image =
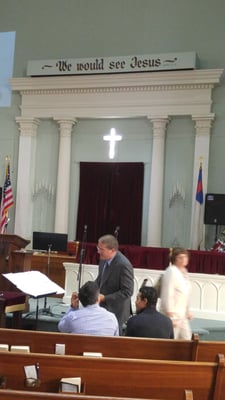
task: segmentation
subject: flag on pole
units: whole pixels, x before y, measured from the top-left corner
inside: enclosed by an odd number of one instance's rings
[[[203,239],[203,193],[202,172],[202,163],[200,163],[198,178],[196,192],[194,208],[192,227],[191,238],[191,249],[194,249],[199,250]]]
[[[7,158],[6,167],[5,180],[3,189],[2,194],[1,203],[0,224],[0,234],[5,233],[7,224],[8,222],[8,211],[14,204],[13,194],[10,176],[10,161],[8,157]]]

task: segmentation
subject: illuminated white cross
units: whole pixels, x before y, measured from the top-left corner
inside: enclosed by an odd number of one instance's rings
[[[106,135],[102,138],[106,141],[108,141],[110,142],[109,151],[109,158],[112,159],[114,158],[115,154],[115,143],[122,140],[122,136],[120,135],[116,135],[116,133],[115,128],[111,128],[110,133],[110,135]]]

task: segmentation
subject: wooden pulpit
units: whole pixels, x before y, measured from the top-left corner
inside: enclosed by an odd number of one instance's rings
[[[12,285],[6,278],[1,275],[5,273],[15,272],[13,268],[13,264],[12,253],[13,251],[22,249],[26,247],[30,242],[30,241],[23,238],[17,235],[11,234],[0,234],[0,290],[12,290]]]

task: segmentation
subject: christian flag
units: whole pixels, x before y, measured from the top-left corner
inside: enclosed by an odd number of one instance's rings
[[[191,236],[191,249],[195,249],[199,251],[201,243],[203,239],[203,193],[202,172],[202,163],[200,163],[198,178],[197,185],[195,200],[194,211],[192,227]]]
[[[13,194],[10,177],[10,162],[8,158],[7,159],[5,179],[5,180],[1,198],[1,203],[0,224],[0,233],[5,233],[6,227],[8,223],[8,211],[14,204]]]

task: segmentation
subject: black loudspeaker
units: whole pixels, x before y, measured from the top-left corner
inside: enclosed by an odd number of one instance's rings
[[[205,205],[204,220],[204,224],[219,225],[225,225],[225,194],[219,194],[207,193],[205,197]]]

